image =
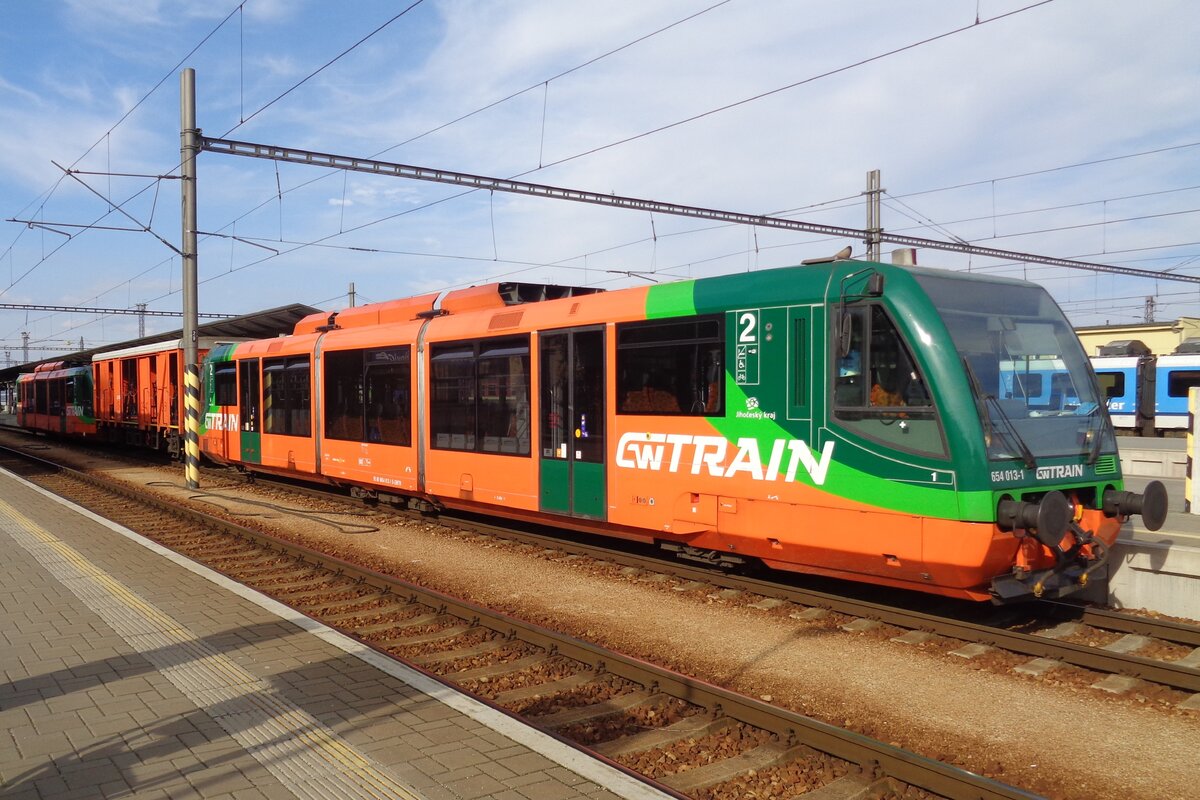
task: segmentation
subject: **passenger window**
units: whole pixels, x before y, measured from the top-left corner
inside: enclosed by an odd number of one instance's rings
[[[530,452],[530,348],[528,335],[441,344],[431,346],[431,444],[433,448],[528,456]]]
[[[63,386],[63,382],[60,378],[49,381],[49,413],[53,416],[62,416],[63,412],[62,402]]]
[[[332,351],[324,354],[324,406],[326,439],[373,442],[411,447],[411,349],[407,346],[373,350]]]
[[[683,321],[625,323],[617,326],[618,414],[719,416],[724,414],[724,360],[723,317],[715,316],[688,318]]]
[[[324,386],[324,434],[327,439],[356,441],[365,441],[363,406],[363,355],[361,350],[327,352],[323,354]]]
[[[946,450],[939,420],[924,379],[901,334],[881,305],[845,309],[833,332],[837,355],[833,387],[834,415],[843,426],[860,434],[902,450],[942,456]]]
[[[479,411],[479,442],[483,451],[525,455],[530,454],[529,353],[528,342],[501,341],[492,343],[482,342],[477,366]]]
[[[311,436],[310,411],[310,393],[309,386],[311,369],[308,356],[268,359],[263,360],[264,402],[266,409],[265,433],[298,436]]]
[[[1098,372],[1097,375],[1102,392],[1102,396],[1107,400],[1117,397],[1123,397],[1125,394],[1125,377],[1124,373],[1116,372]]]
[[[476,412],[474,370],[474,345],[439,345],[431,347],[431,408],[430,412],[431,446],[439,449],[476,450],[475,433]]]
[[[1191,387],[1200,386],[1200,371],[1192,370],[1170,370],[1167,376],[1167,393],[1169,397],[1186,398]]]
[[[385,444],[411,446],[411,379],[410,348],[403,348],[365,351],[365,374],[364,381],[367,415],[367,439]]]

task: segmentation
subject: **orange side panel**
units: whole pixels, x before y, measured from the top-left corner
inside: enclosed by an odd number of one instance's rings
[[[272,467],[289,472],[316,473],[315,440],[311,437],[264,434],[261,437],[262,465]]]
[[[137,425],[139,429],[146,429],[150,424],[153,417],[153,403],[154,397],[153,393],[154,377],[152,369],[154,360],[153,356],[142,356],[136,358],[137,372],[138,376],[137,383]]]
[[[381,489],[414,493],[418,491],[417,478],[417,452],[415,447],[402,447],[377,443],[322,439],[321,472],[328,477],[377,487]]]
[[[975,523],[927,518],[924,522],[926,568],[935,584],[953,587],[986,586],[994,576],[1008,573],[1012,568],[1020,542],[1013,533],[999,530],[995,525],[987,523]]]
[[[169,352],[155,354],[153,362],[153,425],[158,428],[163,429],[169,428],[170,416],[170,395]]]
[[[408,322],[415,320],[418,313],[431,310],[438,295],[434,293],[425,295],[346,309],[338,314],[335,321],[337,326],[344,329]]]
[[[699,535],[691,540],[693,544],[763,558],[824,567],[864,575],[875,575],[907,580],[919,580],[925,570],[922,548],[922,518],[908,515],[827,505],[838,500],[826,495],[824,505],[786,503],[777,501],[739,498],[732,504],[729,497],[718,511],[718,532]]]
[[[539,504],[537,463],[536,458],[473,453],[445,450],[429,450],[426,461],[426,490],[429,494],[464,500],[530,510],[537,510]]]

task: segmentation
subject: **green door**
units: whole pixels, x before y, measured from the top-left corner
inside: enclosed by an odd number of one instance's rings
[[[539,335],[541,456],[540,461],[540,506],[543,511],[603,520],[606,516],[605,465],[606,447],[605,430],[604,329],[594,327]]]
[[[245,359],[239,362],[239,418],[240,440],[240,460],[245,463],[257,464],[261,463],[260,424],[261,426],[260,407],[261,401],[259,359]]]

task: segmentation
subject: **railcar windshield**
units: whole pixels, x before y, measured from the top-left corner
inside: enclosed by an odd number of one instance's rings
[[[967,373],[984,426],[990,459],[1017,459],[1032,469],[1039,458],[1083,455],[1090,463],[1101,452],[1115,450],[1115,439],[1089,361],[1078,337],[1050,295],[1039,286],[985,282],[952,276],[914,275],[940,312]]]

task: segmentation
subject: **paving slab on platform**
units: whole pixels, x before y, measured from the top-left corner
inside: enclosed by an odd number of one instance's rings
[[[6,798],[135,796],[262,799],[336,797],[460,799],[665,797],[628,776],[297,613],[63,502],[0,470],[0,664],[6,683],[0,690],[0,785]]]

